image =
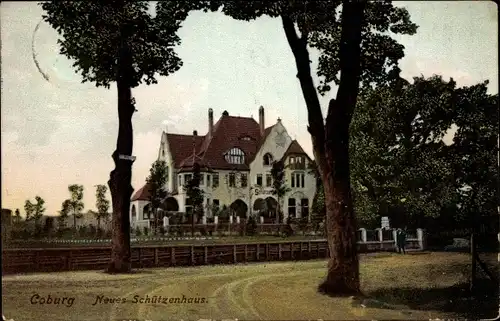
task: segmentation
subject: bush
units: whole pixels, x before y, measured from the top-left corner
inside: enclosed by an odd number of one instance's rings
[[[257,234],[257,224],[256,219],[253,215],[248,218],[248,219],[245,226],[246,231],[246,235],[251,236],[253,236]]]
[[[163,236],[164,236],[166,231],[164,226],[162,224],[159,228],[160,235]]]
[[[308,226],[308,217],[300,217],[302,218],[298,219],[298,226],[303,235],[306,231]]]
[[[138,227],[136,227],[135,232],[135,234],[137,237],[142,235],[142,232],[140,228]]]
[[[285,225],[283,225],[280,229],[280,234],[284,237],[289,237],[293,235],[294,233],[293,229],[291,225],[291,220],[289,217],[286,221]]]
[[[148,227],[144,227],[143,230],[144,237],[145,235],[146,237],[149,233],[149,231]]]

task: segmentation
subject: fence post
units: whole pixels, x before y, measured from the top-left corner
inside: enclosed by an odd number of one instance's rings
[[[266,252],[265,250],[266,257],[266,261],[269,261],[270,254],[269,251],[269,243],[266,243]]]
[[[176,264],[175,255],[175,248],[173,245],[171,248],[171,265],[175,265]]]
[[[278,256],[279,260],[282,260],[282,244],[280,243],[278,243]]]
[[[141,252],[141,248],[139,247],[137,248],[138,254],[138,264],[141,269],[142,267],[142,263]]]
[[[233,262],[236,263],[237,263],[237,246],[235,245],[233,245]]]
[[[383,249],[383,230],[380,228],[375,229],[378,231],[378,239],[380,243],[380,249]]]
[[[257,243],[256,246],[256,261],[259,261],[260,259],[260,243]]]
[[[396,229],[392,229],[392,233],[394,242],[394,244],[396,251],[398,251],[397,236],[397,231]]]
[[[365,243],[367,242],[367,232],[365,228],[361,228],[359,229],[361,232],[361,241]]]
[[[422,229],[420,228],[418,228],[417,231],[417,237],[420,250],[424,250],[424,234]]]
[[[208,264],[208,247],[206,246],[204,246],[204,263],[207,264]]]
[[[248,252],[247,244],[245,244],[244,247],[244,260],[245,264],[247,262],[247,258]]]
[[[191,246],[190,249],[191,265],[194,265],[195,263],[194,246]]]
[[[159,266],[159,248],[155,248],[154,251],[154,262],[155,266]]]

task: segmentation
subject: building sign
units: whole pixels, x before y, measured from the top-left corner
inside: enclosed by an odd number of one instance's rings
[[[272,194],[272,189],[270,188],[265,188],[267,189],[261,188],[260,189],[256,189],[255,191],[255,195],[268,194],[268,195]]]

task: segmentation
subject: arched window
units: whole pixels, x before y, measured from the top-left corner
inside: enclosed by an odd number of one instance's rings
[[[272,165],[273,161],[274,160],[272,155],[270,153],[266,153],[263,158],[263,164],[267,166],[268,166]]]
[[[233,164],[244,164],[245,159],[245,155],[243,151],[241,149],[237,148],[231,148],[230,150],[226,152],[225,157],[225,159],[228,163]]]
[[[133,223],[136,219],[136,209],[135,205],[132,205],[131,216],[132,219],[131,219]]]

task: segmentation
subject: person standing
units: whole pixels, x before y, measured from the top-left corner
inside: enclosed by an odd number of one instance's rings
[[[406,254],[405,248],[406,242],[406,230],[404,230],[400,228],[398,228],[397,233],[397,243],[398,251],[399,253]]]

